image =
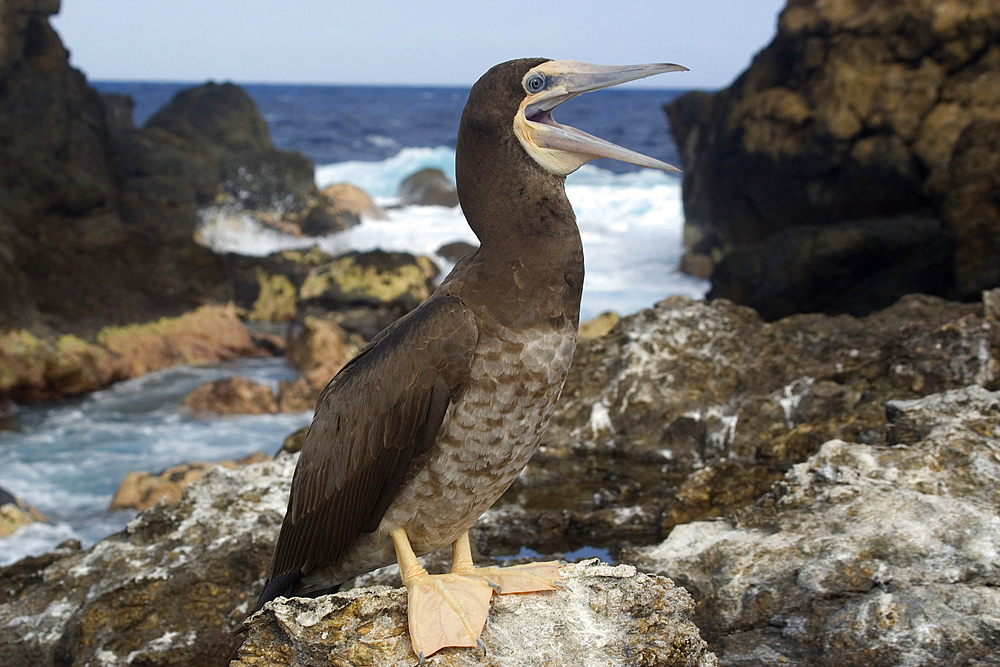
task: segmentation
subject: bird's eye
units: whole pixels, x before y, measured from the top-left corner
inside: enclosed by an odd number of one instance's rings
[[[545,85],[545,78],[543,75],[535,73],[528,77],[525,83],[526,90],[530,93],[537,93],[544,89]]]

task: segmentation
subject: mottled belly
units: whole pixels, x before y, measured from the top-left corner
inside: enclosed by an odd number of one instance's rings
[[[502,329],[480,336],[469,383],[458,401],[450,406],[438,440],[423,468],[407,481],[382,522],[385,528],[405,527],[416,552],[432,551],[450,543],[472,526],[482,513],[492,505],[517,477],[536,450],[554,409],[571,363],[576,341],[575,328],[543,334]]]

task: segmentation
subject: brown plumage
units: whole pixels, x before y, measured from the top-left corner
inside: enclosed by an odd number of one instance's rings
[[[568,61],[528,59],[503,63],[488,71],[472,89],[460,125],[456,150],[457,187],[463,210],[482,246],[462,260],[424,304],[383,331],[334,377],[321,396],[296,469],[288,507],[257,608],[279,595],[310,595],[336,588],[344,580],[396,561],[392,532],[400,527],[417,555],[457,542],[516,478],[537,447],[560,393],[575,349],[584,272],[581,238],[563,184],[565,177],[532,142],[560,144],[562,134],[569,134],[566,154],[582,163],[594,156],[575,148],[580,141],[601,141],[551,122],[550,108],[575,95],[580,75],[592,89],[657,72],[607,75],[606,69]],[[532,72],[569,87],[568,92],[532,94],[527,81]],[[623,160],[635,155],[605,142],[597,147]],[[423,647],[414,639],[415,651],[433,653],[439,646]],[[520,118],[527,130],[515,130],[514,118]],[[534,100],[544,109],[537,113],[528,102]]]

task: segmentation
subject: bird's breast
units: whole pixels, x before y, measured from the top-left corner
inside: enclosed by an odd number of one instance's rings
[[[426,459],[407,481],[386,516],[386,521],[405,526],[417,552],[434,550],[451,542],[465,531],[495,502],[517,477],[537,448],[564,384],[576,345],[576,327],[568,324],[560,329],[520,329],[480,324],[480,335],[467,383],[463,392],[450,406],[437,441]]]

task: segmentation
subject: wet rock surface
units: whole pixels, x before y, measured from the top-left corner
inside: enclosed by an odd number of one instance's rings
[[[776,36],[731,87],[715,94],[689,93],[666,107],[681,152],[684,170],[684,205],[691,241],[689,264],[714,263],[712,296],[729,298],[756,308],[769,320],[800,312],[868,314],[915,290],[969,299],[998,284],[1000,211],[996,205],[997,123],[1000,119],[1000,6],[989,0],[874,2],[794,0],[782,12]]]
[[[884,445],[830,440],[804,462],[796,465],[759,501],[727,520],[679,525],[661,545],[629,552],[641,568],[669,576],[690,590],[699,604],[695,618],[723,665],[887,665],[997,665],[996,638],[1000,632],[1000,595],[997,591],[1000,562],[995,546],[1000,540],[1000,394],[974,385],[913,400],[888,401]]]
[[[544,594],[494,596],[486,629],[481,637],[483,649],[447,648],[425,660],[426,665],[564,666],[629,665],[708,667],[718,664],[689,619],[694,606],[688,595],[665,578],[644,575],[628,565],[611,566],[593,561],[560,568],[567,588]],[[358,664],[408,667],[417,664],[406,629],[406,590],[374,587],[316,599],[282,599],[270,603],[248,622],[248,637],[234,661],[233,666]]]

